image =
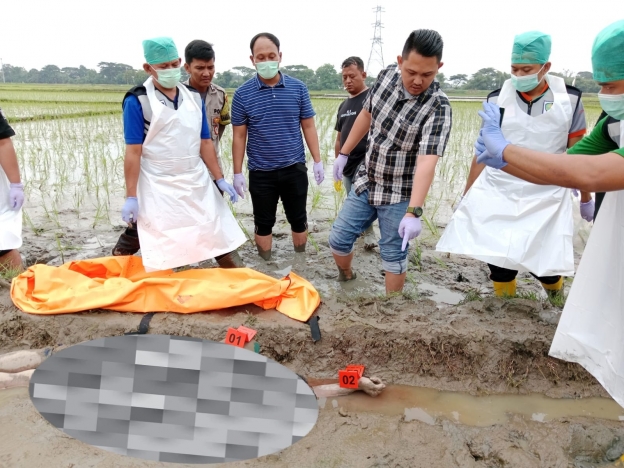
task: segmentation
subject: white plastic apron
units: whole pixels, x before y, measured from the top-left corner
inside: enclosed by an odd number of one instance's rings
[[[567,300],[549,352],[550,356],[579,364],[592,374],[616,401],[624,408],[624,240],[624,191],[607,193],[600,208],[578,268],[577,274]],[[624,121],[620,121],[620,146],[624,148]]]
[[[487,167],[477,179],[458,207],[436,247],[438,251],[467,255],[502,268],[531,272],[539,276],[574,275],[573,235],[574,231],[571,191],[565,188],[539,185],[527,182],[500,170]],[[546,79],[554,95],[554,102],[550,110],[539,116],[530,116],[518,106],[516,92],[509,79],[504,83],[497,103],[504,111],[502,130],[505,138],[515,145],[549,153],[562,153],[566,151],[569,131],[573,115],[572,106],[563,79],[546,75]]]
[[[15,211],[11,210],[11,205],[9,197],[10,189],[10,183],[3,169],[0,166],[0,250],[8,250],[17,249],[22,246],[22,209]]]
[[[210,178],[208,170],[200,156],[201,110],[185,86],[177,86],[183,100],[177,111],[164,106],[156,97],[151,76],[144,84],[153,114],[151,124],[142,147],[141,167],[138,185],[139,213],[137,223],[142,256],[146,271],[169,269],[198,262],[233,251],[245,242],[245,237],[225,201]]]

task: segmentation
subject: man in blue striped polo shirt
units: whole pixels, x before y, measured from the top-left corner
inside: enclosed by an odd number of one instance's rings
[[[249,189],[253,207],[256,245],[260,256],[267,261],[271,258],[272,242],[272,229],[275,223],[278,202],[281,198],[287,219],[291,227],[295,252],[305,252],[307,237],[307,218],[306,205],[308,185],[306,161],[302,133],[314,161],[313,169],[316,183],[320,184],[324,178],[323,165],[321,161],[318,137],[314,121],[315,112],[312,107],[308,91],[304,83],[279,71],[279,65],[282,57],[279,40],[271,33],[259,33],[250,42],[251,58],[258,74],[238,88],[233,97],[231,117],[233,128],[233,143],[234,187],[242,198],[246,189],[242,167],[246,146],[249,174]]]

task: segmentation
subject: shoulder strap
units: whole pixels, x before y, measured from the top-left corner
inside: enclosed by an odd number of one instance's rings
[[[140,85],[132,88],[124,95],[124,100],[131,95],[137,98],[141,106],[143,114],[144,123],[150,124],[152,117],[152,113],[151,106],[148,99],[145,86]]]

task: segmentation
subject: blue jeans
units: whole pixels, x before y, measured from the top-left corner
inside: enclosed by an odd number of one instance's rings
[[[383,269],[391,274],[401,274],[407,272],[407,261],[408,249],[401,251],[403,241],[398,232],[399,225],[408,207],[408,201],[390,205],[383,205],[373,206],[368,203],[368,190],[358,196],[352,188],[349,193],[338,216],[332,226],[329,238],[329,244],[332,252],[339,256],[347,256],[353,251],[354,245],[361,233],[365,230],[378,218],[381,237],[379,245]]]
[[[348,195],[351,190],[352,185],[352,181],[353,177],[351,176],[343,176],[343,180],[342,181],[346,191],[347,195]]]

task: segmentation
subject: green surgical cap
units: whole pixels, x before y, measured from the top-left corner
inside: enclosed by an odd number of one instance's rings
[[[149,65],[164,63],[180,58],[176,46],[172,39],[168,37],[158,37],[156,38],[148,39],[143,41],[144,58]]]
[[[515,36],[512,52],[511,61],[512,64],[544,64],[548,62],[551,51],[551,36],[538,31],[531,31]]]
[[[592,53],[593,79],[599,82],[608,82],[620,80],[624,80],[624,19],[610,25],[601,31],[597,36],[593,44]]]

